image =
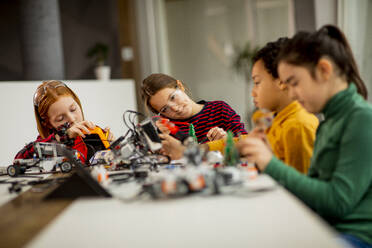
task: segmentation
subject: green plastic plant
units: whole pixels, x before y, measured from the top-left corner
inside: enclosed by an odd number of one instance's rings
[[[233,140],[233,134],[230,129],[227,133],[226,143],[225,147],[224,156],[224,165],[227,166],[237,166],[237,165],[239,162],[239,154]]]
[[[98,65],[104,65],[107,59],[108,55],[108,51],[109,49],[107,45],[103,43],[97,43],[89,49],[87,53],[87,56],[94,59],[95,63]]]
[[[252,47],[251,43],[248,40],[243,47],[240,47],[236,46],[235,49],[235,54],[236,54],[233,61],[233,68],[239,73],[243,73],[247,80],[249,78],[249,74],[251,70],[252,62],[253,57],[259,49],[258,47]]]
[[[195,131],[194,125],[192,124],[190,124],[189,129],[189,136],[193,138],[196,143],[198,142],[197,137]]]

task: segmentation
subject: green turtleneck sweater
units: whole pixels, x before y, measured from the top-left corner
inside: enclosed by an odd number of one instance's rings
[[[264,171],[275,179],[303,201],[340,232],[353,235],[372,245],[372,107],[357,92],[354,84],[350,84],[348,88],[338,93],[329,100],[322,112],[325,118],[318,128],[310,168],[307,176],[300,173],[291,167],[287,166],[274,156]]]

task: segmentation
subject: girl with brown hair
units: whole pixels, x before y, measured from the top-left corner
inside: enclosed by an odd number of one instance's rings
[[[158,114],[165,118],[169,119],[177,125],[182,133],[188,133],[189,128],[189,124],[193,124],[198,142],[203,143],[213,140],[221,139],[226,136],[226,131],[231,130],[236,137],[239,134],[246,134],[243,123],[240,122],[240,117],[228,104],[223,101],[203,101],[195,102],[186,94],[184,86],[182,82],[168,75],[159,73],[152,74],[143,80],[141,90],[142,98],[147,106],[153,113]],[[157,123],[161,131],[167,132],[167,130]]]

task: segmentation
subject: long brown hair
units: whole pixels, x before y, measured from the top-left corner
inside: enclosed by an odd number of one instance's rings
[[[150,75],[143,80],[141,87],[141,95],[142,99],[145,103],[145,106],[149,109],[154,113],[158,112],[153,108],[149,102],[150,98],[159,91],[165,88],[177,88],[178,86],[178,81],[174,78],[168,75],[160,73],[156,73]]]
[[[38,131],[41,137],[44,138],[48,137],[51,133],[51,127],[49,121],[48,115],[48,111],[51,105],[57,101],[60,97],[65,96],[71,96],[76,102],[79,106],[83,114],[83,112],[80,100],[77,96],[67,85],[60,81],[55,80],[43,81],[42,84],[38,86],[34,95],[34,109],[37,126]]]
[[[316,32],[311,33],[307,32],[299,32],[283,46],[278,57],[278,62],[283,61],[289,64],[304,66],[309,70],[313,78],[315,78],[315,68],[319,60],[323,57],[331,59],[338,69],[339,76],[344,77],[348,83],[353,83],[357,86],[358,93],[367,99],[368,95],[367,89],[361,77],[350,46],[345,36],[340,29],[335,26],[329,25],[324,26]]]

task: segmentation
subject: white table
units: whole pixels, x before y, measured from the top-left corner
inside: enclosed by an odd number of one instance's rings
[[[9,187],[12,185],[9,183],[0,183],[0,206],[12,200],[18,196],[18,194],[14,192],[12,193],[9,192]],[[45,175],[40,175],[36,177],[21,177],[13,178],[6,175],[0,176],[0,181],[12,182],[21,181],[25,182],[36,180],[41,178],[44,179],[50,175],[47,174],[43,174]],[[21,192],[25,192],[31,188],[31,186],[23,186]],[[0,167],[0,170],[2,171],[6,168],[4,167]]]
[[[103,199],[77,200],[36,237],[29,243],[29,247],[169,247],[214,247],[303,247],[339,247],[336,238],[337,234],[322,220],[298,200],[278,185],[274,190],[247,194],[243,196],[233,195],[211,196],[195,196],[169,200],[124,202],[114,199]],[[273,182],[267,175],[259,177],[255,183],[258,185]]]

